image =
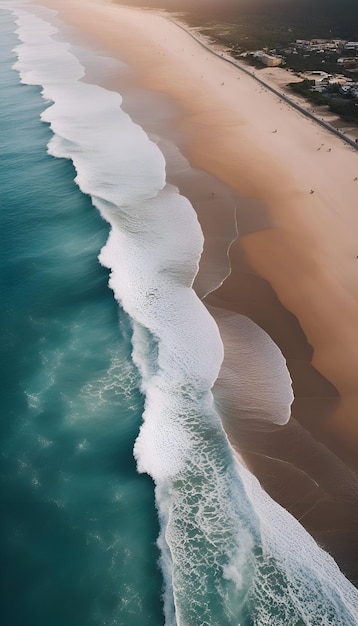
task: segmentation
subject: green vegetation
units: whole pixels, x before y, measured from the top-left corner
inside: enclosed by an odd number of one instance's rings
[[[333,74],[338,72],[337,59],[339,55],[336,53],[328,53],[322,54],[314,51],[303,54],[286,53],[278,47],[278,52],[280,55],[283,51],[286,66],[292,69],[297,73],[318,70]],[[339,70],[341,73],[344,68],[340,68]]]
[[[124,4],[130,4],[134,6],[154,7],[182,13],[189,24],[210,31],[211,36],[224,45],[234,49],[249,50],[265,47],[274,47],[278,45],[285,45],[297,38],[306,39],[317,38],[340,38],[358,40],[358,0],[122,0]]]
[[[328,104],[328,95],[318,92],[312,91],[312,87],[314,87],[315,82],[310,80],[306,79],[304,81],[298,82],[289,83],[288,87],[289,86],[292,90],[306,98],[317,105]]]
[[[358,105],[356,101],[352,100],[346,100],[330,99],[329,106],[330,110],[340,116],[344,121],[348,122],[352,122],[358,125]]]
[[[304,81],[289,83],[289,87],[295,92],[303,96],[311,102],[317,105],[327,105],[332,112],[340,116],[344,121],[358,124],[358,103],[356,99],[353,99],[348,96],[342,97],[339,93],[339,85],[335,84],[327,86],[323,92],[312,91],[312,87],[314,86],[314,81],[305,79]]]

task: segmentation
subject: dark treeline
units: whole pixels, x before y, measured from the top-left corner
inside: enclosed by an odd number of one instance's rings
[[[209,23],[214,20],[234,23],[243,20],[251,20],[252,26],[259,25],[266,20],[272,25],[283,28],[287,26],[303,37],[339,37],[358,40],[358,0],[123,0],[123,4],[145,7],[162,8],[173,11],[183,11],[196,22]]]

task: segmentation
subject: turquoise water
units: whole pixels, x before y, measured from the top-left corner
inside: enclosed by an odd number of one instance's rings
[[[1,533],[4,569],[3,596],[5,623],[24,625],[126,625],[136,624],[176,626],[354,626],[357,622],[357,593],[331,560],[291,516],[267,497],[254,477],[234,458],[210,393],[223,359],[223,345],[216,324],[191,288],[204,241],[193,207],[173,186],[166,183],[165,158],[158,148],[121,108],[121,96],[82,78],[114,65],[67,44],[67,32],[49,11],[28,6],[0,12],[2,36],[1,133],[4,158],[1,163],[1,210],[3,301],[3,397],[2,500],[4,512]]]
[[[8,12],[1,11],[1,85],[0,114],[2,154],[0,167],[2,383],[1,438],[1,547],[2,551],[1,622],[5,625],[40,625],[144,624],[159,625],[162,621],[161,578],[157,564],[158,552],[155,544],[158,532],[152,484],[148,477],[137,475],[132,452],[143,409],[143,399],[137,388],[137,374],[130,358],[130,324],[107,287],[108,273],[98,262],[97,256],[108,236],[108,226],[74,183],[74,170],[69,161],[51,158],[46,152],[51,133],[39,117],[45,106],[39,88],[20,84],[18,75],[11,67],[17,57],[10,51],[18,42],[13,33],[14,23]]]

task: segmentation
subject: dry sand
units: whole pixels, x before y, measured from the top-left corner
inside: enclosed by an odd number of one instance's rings
[[[231,440],[271,494],[288,508],[332,551],[348,574],[356,575],[351,520],[358,513],[348,471],[326,448],[310,437],[302,425],[353,467],[357,465],[358,433],[358,152],[292,108],[244,73],[206,50],[163,15],[95,1],[73,0],[46,0],[43,4],[56,8],[65,19],[87,33],[104,49],[128,62],[140,85],[178,105],[172,119],[162,121],[169,135],[200,172],[177,165],[176,156],[169,153],[169,173],[179,169],[173,180],[189,198],[197,211],[205,236],[205,251],[195,286],[201,297],[219,284],[228,272],[227,246],[235,237],[235,204],[239,237],[230,248],[231,273],[223,285],[205,297],[206,305],[246,314],[268,332],[285,355],[294,384],[295,400],[293,407],[294,420],[286,427],[262,429],[252,428],[231,414],[224,423]],[[143,107],[138,119],[147,131],[156,132],[155,124]],[[128,100],[130,112],[137,107]],[[325,542],[324,532],[329,532],[330,539]]]

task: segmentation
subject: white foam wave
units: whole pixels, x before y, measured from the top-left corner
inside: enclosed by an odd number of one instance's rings
[[[49,152],[54,156],[72,159],[77,171],[76,181],[83,192],[117,206],[130,206],[156,195],[165,182],[164,171],[164,158],[155,145],[150,142],[142,129],[133,123],[120,107],[122,101],[120,95],[97,86],[78,82],[57,88],[52,85],[44,90],[44,95],[55,101],[42,115],[42,119],[50,124],[55,136],[49,145]]]
[[[261,549],[257,557],[255,566],[256,570],[250,594],[251,613],[257,626],[265,626],[272,621],[272,615],[276,615],[274,623],[278,625],[297,624],[308,626],[355,626],[358,622],[358,592],[342,574],[332,557],[318,546],[314,540],[295,519],[269,497],[262,489],[256,478],[237,462],[237,468],[244,485],[245,491],[260,522]]]
[[[223,411],[228,411],[231,415],[239,413],[241,419],[258,419],[281,425],[286,424],[290,418],[290,407],[294,399],[290,376],[282,353],[266,332],[245,316],[211,307],[212,313],[217,321],[224,344],[227,348],[225,352],[225,356],[215,388],[215,397]]]
[[[204,307],[191,288],[202,246],[202,237],[193,211],[187,200],[179,195],[174,187],[166,186],[154,200],[148,200],[145,207],[136,205],[136,215],[146,213],[146,229],[122,233],[117,226],[115,217],[111,219],[112,227],[110,237],[100,256],[101,263],[111,268],[110,284],[116,296],[134,321],[133,346],[133,357],[142,375],[142,388],[146,395],[146,402],[143,425],[135,447],[135,453],[140,471],[146,471],[156,480],[175,475],[184,466],[191,449],[189,436],[180,416],[187,416],[189,403],[202,402],[216,378],[222,358],[222,344],[216,326]],[[127,254],[130,246],[131,255]]]
[[[84,68],[71,53],[69,44],[62,42],[54,42],[52,36],[58,32],[56,28],[44,20],[28,11],[16,9],[16,21],[18,26],[17,33],[22,43],[13,50],[17,53],[18,60],[13,67],[19,71],[22,82],[26,84],[46,86],[48,82],[65,84],[70,80],[74,81],[78,80],[84,76]]]

